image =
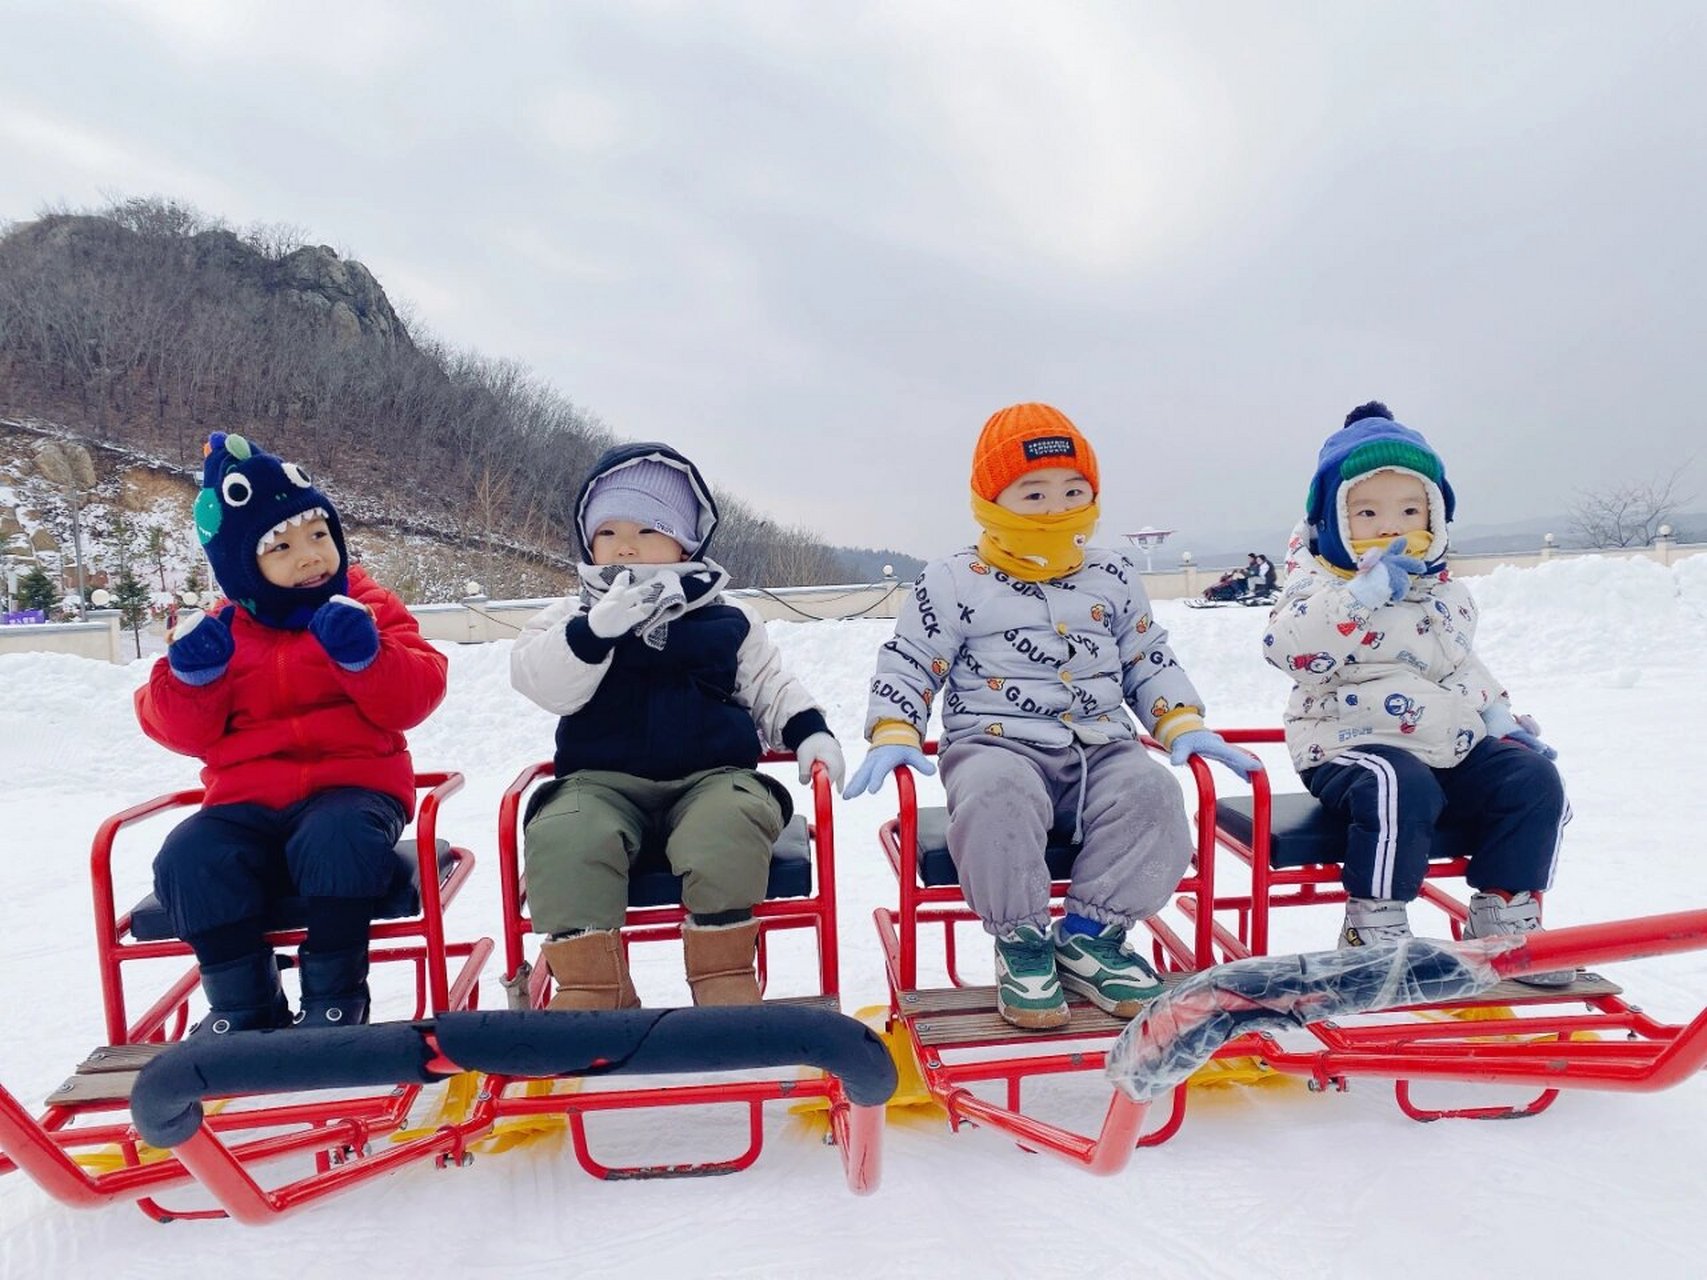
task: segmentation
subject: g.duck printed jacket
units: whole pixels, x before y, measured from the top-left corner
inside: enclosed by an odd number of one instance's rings
[[[922,737],[940,691],[945,746],[969,735],[985,734],[1049,748],[1136,738],[1137,730],[1124,708],[1130,705],[1144,727],[1168,744],[1171,725],[1197,725],[1203,702],[1167,644],[1133,563],[1119,552],[1091,547],[1080,570],[1066,577],[1040,582],[1018,580],[982,561],[973,547],[926,566],[900,611],[893,637],[879,649],[866,720],[867,736],[880,721],[906,721]]]

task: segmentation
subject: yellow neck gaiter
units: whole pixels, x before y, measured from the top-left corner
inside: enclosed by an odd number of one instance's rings
[[[1022,581],[1042,581],[1069,575],[1081,568],[1089,538],[1100,517],[1099,505],[1094,501],[1085,507],[1070,512],[1043,516],[1023,516],[972,494],[972,511],[983,532],[977,545],[980,556],[991,565]]]
[[[1419,558],[1424,557],[1433,541],[1432,531],[1425,529],[1412,531],[1405,535],[1405,543],[1401,554]],[[1348,544],[1350,552],[1354,559],[1360,559],[1363,554],[1372,549],[1386,549],[1394,539],[1377,537],[1372,539],[1352,539]],[[1357,575],[1355,570],[1346,570],[1322,560],[1320,561],[1339,577],[1349,579]]]
[[[1408,556],[1420,558],[1425,555],[1433,541],[1433,533],[1426,528],[1421,530],[1414,530],[1405,535],[1405,543],[1402,553]],[[1379,548],[1384,549],[1391,544],[1392,538],[1352,539],[1349,544],[1352,555],[1359,558],[1370,549]]]

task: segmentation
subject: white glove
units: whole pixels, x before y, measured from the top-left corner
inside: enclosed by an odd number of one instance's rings
[[[823,763],[828,773],[831,786],[839,791],[843,783],[845,771],[844,756],[835,738],[827,732],[818,732],[809,736],[800,743],[796,750],[800,781],[804,784],[811,781],[812,767],[815,762]]]
[[[649,599],[646,585],[637,584],[632,572],[624,571],[615,579],[602,597],[591,606],[587,616],[588,625],[595,634],[606,639],[616,639],[637,626],[649,616],[655,602],[655,595]]]

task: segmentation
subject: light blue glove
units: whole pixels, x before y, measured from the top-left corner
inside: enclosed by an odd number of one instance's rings
[[[1223,764],[1242,778],[1248,778],[1259,766],[1260,762],[1254,756],[1227,743],[1219,734],[1207,729],[1184,732],[1174,739],[1170,751],[1170,763],[1177,766],[1185,764],[1191,755],[1199,755]]]
[[[1489,736],[1513,741],[1539,754],[1550,761],[1557,758],[1557,751],[1539,738],[1540,727],[1533,717],[1513,715],[1508,704],[1497,702],[1482,710],[1481,715],[1487,728]]]
[[[1356,575],[1348,584],[1348,592],[1368,610],[1401,600],[1409,588],[1411,578],[1425,568],[1424,562],[1418,558],[1402,554],[1405,543],[1404,538],[1396,538],[1385,548],[1372,548],[1359,558]]]
[[[851,799],[860,794],[876,794],[896,767],[905,765],[925,775],[935,774],[936,766],[919,748],[903,745],[886,745],[871,748],[843,792],[843,799]]]

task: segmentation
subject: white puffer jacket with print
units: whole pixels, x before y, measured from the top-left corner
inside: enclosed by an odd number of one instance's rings
[[[1289,541],[1286,582],[1263,639],[1265,659],[1295,682],[1284,717],[1287,744],[1295,766],[1303,772],[1346,750],[1373,745],[1398,746],[1438,769],[1456,764],[1485,736],[1482,709],[1507,697],[1502,687],[1472,651],[1478,614],[1468,588],[1445,572],[1415,579],[1403,599],[1368,610],[1350,595],[1347,582],[1311,554],[1304,540],[1308,531],[1301,524]]]

